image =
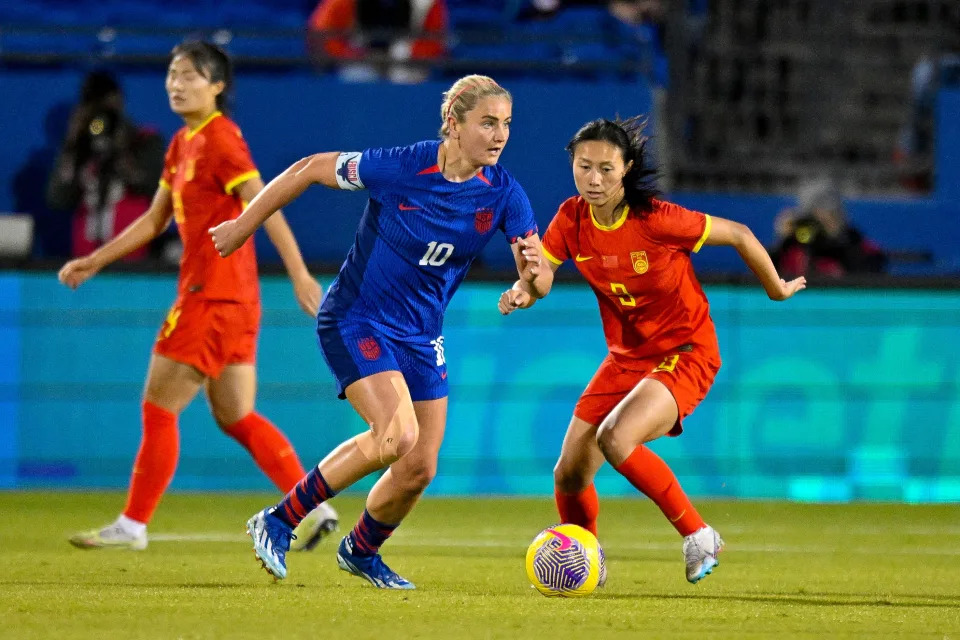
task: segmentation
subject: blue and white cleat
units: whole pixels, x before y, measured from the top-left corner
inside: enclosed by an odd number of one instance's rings
[[[686,579],[694,585],[707,575],[711,574],[714,568],[719,564],[717,556],[724,546],[723,540],[715,530],[708,525],[685,537],[683,543],[683,551],[686,568]]]
[[[371,556],[359,555],[354,555],[349,535],[342,539],[338,549],[337,560],[339,568],[351,574],[365,579],[378,588],[385,589],[392,589],[411,590],[416,588],[414,584],[395,573],[384,563],[379,553]]]
[[[286,554],[294,537],[292,528],[284,521],[272,514],[272,507],[261,511],[250,518],[246,524],[246,531],[253,541],[253,549],[264,569],[276,579],[284,579],[287,574],[285,559]]]

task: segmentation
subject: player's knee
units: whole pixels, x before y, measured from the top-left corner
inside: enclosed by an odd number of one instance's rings
[[[409,453],[416,445],[419,434],[419,425],[411,404],[407,407],[401,402],[394,414],[379,425],[375,423],[371,426],[370,430],[357,437],[356,442],[364,456],[372,461],[377,461],[386,467]]]
[[[399,485],[402,492],[413,495],[418,495],[426,489],[435,477],[437,469],[436,461],[426,461],[421,464],[416,465],[411,468],[405,469],[402,473],[393,475],[395,480]]]
[[[617,420],[612,415],[607,417],[597,430],[596,441],[604,455],[608,460],[612,456],[622,455],[622,450],[626,445],[623,438],[622,429],[619,429]]]

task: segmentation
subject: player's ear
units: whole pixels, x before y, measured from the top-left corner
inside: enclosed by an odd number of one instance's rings
[[[226,85],[224,81],[221,80],[216,82],[211,85],[215,92],[214,95],[217,96],[221,95],[225,89]]]
[[[459,123],[455,117],[451,115],[447,119],[448,124],[449,136],[452,139],[459,139],[460,135],[459,130]]]

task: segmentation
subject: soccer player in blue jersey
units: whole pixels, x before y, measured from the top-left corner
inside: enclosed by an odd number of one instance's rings
[[[524,190],[497,162],[510,134],[512,96],[489,77],[473,75],[459,79],[443,96],[441,139],[398,148],[320,153],[296,162],[257,195],[239,218],[209,230],[217,249],[224,257],[243,244],[259,225],[314,183],[347,190],[368,189],[369,199],[352,248],[324,299],[318,315],[318,337],[323,356],[336,379],[341,398],[347,398],[369,428],[338,446],[278,504],[251,516],[246,526],[263,567],[277,579],[287,575],[285,559],[293,529],[312,509],[370,473],[388,467],[369,493],[365,510],[353,531],[340,542],[337,559],[341,569],[366,579],[379,588],[412,589],[414,585],[385,566],[378,550],[410,511],[435,474],[446,421],[448,384],[442,328],[445,308],[475,258],[498,230],[504,233],[511,244],[521,282],[536,298],[548,294],[553,273],[543,262],[534,215]]]

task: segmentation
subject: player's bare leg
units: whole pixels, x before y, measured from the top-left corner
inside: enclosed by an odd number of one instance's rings
[[[576,524],[589,530],[596,535],[599,504],[593,482],[595,475],[605,460],[604,456],[597,443],[597,426],[574,416],[571,420],[565,435],[559,459],[554,469],[555,498],[561,522]]]
[[[417,444],[409,453],[393,463],[384,475],[375,484],[368,497],[365,511],[355,528],[341,543],[338,559],[341,568],[366,579],[376,586],[382,588],[412,589],[414,585],[391,570],[383,562],[379,553],[380,547],[417,503],[425,489],[436,475],[438,455],[445,431],[448,398],[433,400],[416,402],[414,408],[420,428]]]
[[[639,490],[652,499],[684,538],[683,548],[687,580],[694,584],[710,573],[718,563],[717,556],[723,546],[723,541],[713,528],[706,525],[682,489],[675,476],[666,463],[643,444],[668,433],[675,425],[679,415],[675,399],[669,389],[656,379],[644,378],[615,408],[602,423],[597,433],[597,441],[607,460]]]
[[[146,527],[174,473],[178,458],[179,440],[177,417],[195,396],[204,382],[204,375],[191,366],[154,354],[149,365],[143,404],[143,435],[134,466],[126,506],[115,522],[103,528],[74,534],[69,540],[74,546],[81,548],[113,548],[141,550],[147,547]]]
[[[399,371],[385,371],[362,378],[346,388],[346,396],[368,427],[366,431],[344,442],[326,456],[316,468],[310,471],[277,506],[265,509],[248,520],[247,529],[254,542],[254,550],[268,572],[276,578],[284,578],[286,574],[285,556],[290,547],[293,529],[317,506],[366,475],[391,464],[410,452],[417,442],[419,427],[407,385]]]

